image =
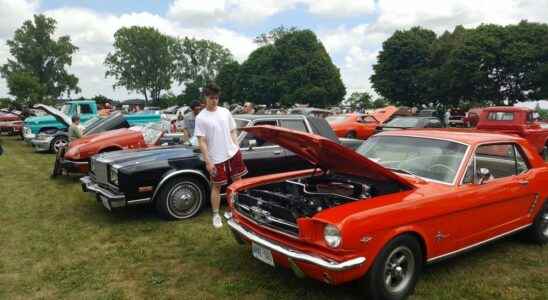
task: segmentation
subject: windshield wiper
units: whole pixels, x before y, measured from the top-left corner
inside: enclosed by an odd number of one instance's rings
[[[395,168],[387,168],[393,171],[406,174],[416,176],[418,177],[419,176],[414,173],[410,171],[405,169]]]

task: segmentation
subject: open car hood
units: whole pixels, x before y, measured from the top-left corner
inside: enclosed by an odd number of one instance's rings
[[[396,182],[410,188],[414,188],[414,184],[403,177],[391,171],[359,154],[353,150],[345,147],[321,136],[291,130],[275,126],[265,125],[245,128],[241,129],[252,133],[257,137],[275,143],[295,153],[312,164],[324,170],[330,170],[335,172],[368,178],[375,181],[389,181]]]
[[[51,115],[60,122],[64,124],[68,127],[72,124],[71,118],[62,112],[50,106],[42,104],[38,104],[34,107],[44,111]]]
[[[394,106],[388,106],[386,107],[378,109],[377,109],[370,115],[373,117],[381,124],[385,122],[391,118],[394,114],[398,112],[398,108]]]

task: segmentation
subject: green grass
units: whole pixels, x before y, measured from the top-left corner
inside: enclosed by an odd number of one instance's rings
[[[0,158],[0,299],[58,298],[109,299],[159,298],[180,299],[357,299],[360,293],[356,284],[334,287],[309,279],[298,279],[288,270],[274,269],[252,258],[249,249],[234,242],[226,226],[221,230],[214,230],[210,224],[210,213],[204,212],[192,220],[180,222],[167,222],[160,219],[150,207],[136,207],[113,213],[107,211],[88,194],[82,192],[77,177],[49,179],[54,155],[33,153],[31,147],[12,137],[0,137],[6,152]],[[454,259],[426,268],[412,299],[548,299],[548,248],[526,243],[515,237],[510,237]]]

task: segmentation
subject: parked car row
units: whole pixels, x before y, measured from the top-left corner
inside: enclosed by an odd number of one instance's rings
[[[354,114],[324,119],[308,115],[235,115],[239,146],[249,173],[244,179],[234,182],[225,190],[228,207],[225,217],[236,241],[249,246],[251,256],[271,266],[290,268],[298,278],[306,276],[333,285],[358,280],[368,299],[404,299],[413,292],[423,267],[516,232],[524,232],[533,242],[548,244],[548,164],[541,155],[548,155],[548,129],[537,123],[531,110],[495,107],[481,109],[476,129],[441,128],[440,120],[431,116],[397,116],[398,109],[389,107],[368,115]],[[177,137],[169,134],[169,122],[155,122],[133,127],[130,122],[134,117],[113,112],[109,117],[87,121],[83,137],[61,148],[56,160],[56,168],[84,174],[80,179],[82,191],[91,193],[98,204],[110,211],[134,205],[149,204],[168,220],[184,220],[196,216],[209,201],[210,180],[199,148],[191,144],[181,144]],[[55,148],[54,141],[70,123],[68,114],[43,106],[61,126],[52,133],[40,132],[54,127],[51,122],[29,122],[25,133],[32,143],[46,136],[43,148]],[[69,103],[75,106],[65,111],[78,111],[78,103]]]

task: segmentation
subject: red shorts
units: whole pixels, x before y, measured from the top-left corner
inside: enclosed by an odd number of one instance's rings
[[[223,185],[227,183],[229,176],[233,181],[235,177],[239,177],[244,176],[248,172],[246,167],[243,162],[241,152],[238,150],[234,156],[226,161],[218,164],[215,164],[216,172],[211,178],[213,183],[217,184],[221,184]]]

